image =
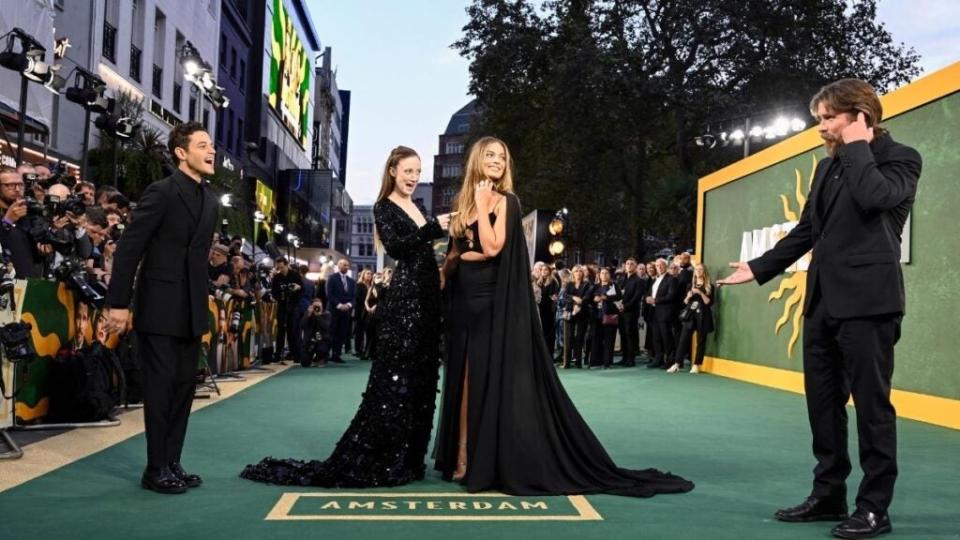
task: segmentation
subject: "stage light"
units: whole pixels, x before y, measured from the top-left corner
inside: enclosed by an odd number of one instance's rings
[[[548,226],[548,230],[551,235],[558,235],[562,233],[564,228],[564,223],[562,219],[558,218],[553,218]]]
[[[265,214],[258,210],[254,212],[254,221],[258,223],[264,222],[266,218]]]
[[[284,230],[284,226],[281,224],[275,224],[274,227],[274,233],[277,234],[281,234]]]
[[[776,138],[777,134],[775,126],[771,124],[763,128],[763,135],[765,139],[772,139]]]
[[[786,135],[789,131],[790,127],[790,122],[786,118],[781,116],[776,118],[773,123],[774,132],[776,136],[782,136]]]
[[[760,126],[756,125],[750,129],[749,134],[751,137],[756,138],[763,136],[764,132],[764,128]]]
[[[288,233],[286,237],[287,241],[290,242],[294,242],[292,241],[296,238],[293,234],[289,233]]]
[[[232,207],[232,195],[230,194],[225,194],[220,197],[220,202],[221,206],[228,208]]]
[[[734,141],[739,143],[744,139],[745,135],[744,131],[741,129],[736,129],[729,135],[730,139]]]
[[[797,132],[803,131],[806,127],[806,122],[798,117],[794,117],[790,122],[790,126],[792,131]]]
[[[318,259],[321,265],[326,264],[328,261],[328,257],[324,255],[320,255]]]
[[[552,256],[557,257],[562,254],[565,248],[564,243],[560,240],[554,240],[549,244],[548,249],[549,252]]]

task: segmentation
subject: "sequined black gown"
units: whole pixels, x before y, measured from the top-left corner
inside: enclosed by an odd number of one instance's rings
[[[391,283],[378,304],[379,333],[367,386],[357,413],[330,456],[325,461],[266,458],[256,465],[248,465],[241,474],[243,478],[276,484],[358,488],[400,485],[424,478],[424,460],[432,428],[439,373],[440,300],[439,277],[431,242],[444,234],[435,218],[420,227],[398,206],[387,198],[374,205],[375,221],[379,237],[387,253],[398,262]]]

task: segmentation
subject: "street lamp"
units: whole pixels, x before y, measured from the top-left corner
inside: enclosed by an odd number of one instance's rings
[[[106,99],[103,95],[107,85],[100,77],[79,66],[74,69],[75,77],[74,86],[67,89],[65,94],[67,100],[79,104],[84,108],[84,130],[81,161],[81,178],[87,181],[87,156],[89,144],[90,122],[91,112],[104,112],[106,108]]]

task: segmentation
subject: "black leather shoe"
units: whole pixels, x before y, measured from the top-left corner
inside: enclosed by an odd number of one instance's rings
[[[180,494],[187,491],[187,485],[173,474],[169,467],[162,467],[159,471],[153,472],[149,471],[145,471],[142,477],[141,484],[143,488],[162,494]]]
[[[331,362],[339,364],[343,364],[346,362],[339,357],[335,357],[331,359]]]
[[[176,478],[177,478],[189,488],[194,488],[200,486],[202,483],[202,479],[199,475],[187,473],[178,462],[175,462],[170,464],[169,468]]]
[[[871,538],[893,531],[888,514],[878,514],[866,511],[859,508],[850,517],[846,519],[839,525],[832,529],[831,533],[836,537],[850,539],[856,539]]]
[[[787,522],[839,521],[847,518],[847,505],[843,502],[839,502],[812,497],[808,497],[804,502],[796,506],[777,510],[774,515],[777,520]]]

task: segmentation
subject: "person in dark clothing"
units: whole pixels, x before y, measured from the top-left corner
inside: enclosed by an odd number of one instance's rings
[[[332,334],[332,356],[331,361],[335,363],[343,363],[341,357],[344,347],[348,345],[349,334],[353,308],[356,296],[356,283],[346,274],[349,270],[349,261],[341,258],[338,262],[338,272],[331,274],[326,283],[326,292],[329,303],[328,308],[333,318],[331,330]]]
[[[112,277],[106,298],[109,326],[114,333],[126,330],[136,277],[134,329],[137,333],[143,380],[144,415],[147,444],[147,466],[140,483],[143,487],[159,493],[176,494],[201,484],[201,478],[184,470],[180,462],[194,390],[202,335],[208,332],[208,258],[218,211],[217,199],[205,187],[202,176],[214,174],[215,151],[210,137],[198,123],[188,122],[174,127],[167,142],[170,152],[178,161],[178,168],[171,176],[151,184],[145,190],[136,211],[118,244],[113,258]]]
[[[16,169],[3,165],[0,169],[0,211],[3,215],[2,222],[0,226],[0,246],[9,251],[18,278],[41,277],[41,261],[35,245],[28,233],[30,219],[27,216],[27,206],[24,197],[24,181],[22,175]]]
[[[625,260],[623,278],[619,288],[623,296],[622,301],[623,308],[621,315],[621,345],[622,357],[621,366],[626,367],[634,367],[636,363],[636,357],[639,346],[639,324],[640,308],[644,294],[643,283],[637,274],[637,262],[632,256]]]
[[[698,373],[703,363],[705,353],[704,348],[707,336],[714,331],[713,303],[716,297],[716,288],[711,281],[705,267],[701,264],[697,264],[693,268],[694,275],[690,287],[684,294],[684,305],[690,307],[691,315],[689,319],[681,323],[682,328],[674,358],[674,363],[667,372],[674,373],[681,370],[684,358],[689,354],[693,336],[696,335],[696,355],[692,362],[690,373]]]
[[[366,348],[366,342],[367,326],[369,322],[368,312],[365,308],[365,303],[369,289],[373,284],[373,274],[370,269],[364,268],[359,274],[356,286],[356,298],[354,304],[354,322],[353,326],[354,338],[354,349],[357,355],[361,360],[365,360],[369,359],[369,352]]]
[[[768,252],[750,261],[730,263],[737,270],[719,284],[767,283],[812,250],[803,309],[803,366],[805,393],[816,461],[812,492],[801,504],[777,511],[774,518],[786,522],[844,520],[830,532],[841,538],[870,538],[893,530],[888,513],[898,472],[896,411],[890,399],[895,345],[899,338],[905,307],[905,290],[900,260],[903,229],[915,199],[922,163],[919,152],[893,140],[888,131],[879,125],[883,111],[875,90],[866,81],[845,78],[825,86],[811,100],[810,109],[819,122],[819,130],[829,157],[817,163],[811,188],[797,225]],[[847,404],[851,394],[856,405],[859,457],[863,475],[856,498],[856,511],[847,517],[846,480],[852,469],[848,452]]]
[[[647,304],[653,307],[654,331],[654,360],[646,367],[667,369],[674,353],[676,340],[673,330],[678,314],[676,299],[679,293],[677,289],[677,279],[668,272],[668,264],[666,260],[661,258],[656,261],[656,269],[658,274],[651,287],[650,293],[646,299]]]
[[[321,367],[325,366],[330,353],[330,336],[331,316],[329,312],[325,311],[321,300],[315,298],[300,320],[300,329],[302,334],[303,350],[299,361],[303,367],[310,367],[314,365]]]
[[[617,305],[621,300],[622,296],[620,291],[612,280],[610,270],[604,267],[600,270],[599,281],[593,290],[594,316],[593,324],[595,329],[591,367],[599,366],[607,370],[612,364],[612,360],[619,323],[620,311]]]
[[[291,268],[286,258],[282,257],[276,260],[275,267],[276,272],[271,285],[271,294],[278,304],[276,312],[277,322],[277,330],[276,343],[274,351],[274,362],[281,362],[283,358],[285,342],[289,344],[289,358],[300,359],[300,343],[298,327],[297,308],[303,287],[302,279],[299,273]]]
[[[552,358],[555,352],[555,346],[554,313],[559,291],[559,285],[554,277],[552,268],[548,265],[544,264],[541,268],[539,277],[536,284],[540,289],[540,296],[538,304],[538,310],[540,317],[544,335],[547,337],[546,342]]]
[[[564,358],[563,368],[582,368],[585,341],[588,325],[590,321],[588,315],[589,311],[587,307],[592,293],[592,287],[585,277],[586,272],[582,265],[577,265],[572,270],[572,278],[567,285],[566,294],[568,301],[568,311],[569,315],[565,315],[569,321],[572,336],[570,341],[571,345],[567,358]]]

